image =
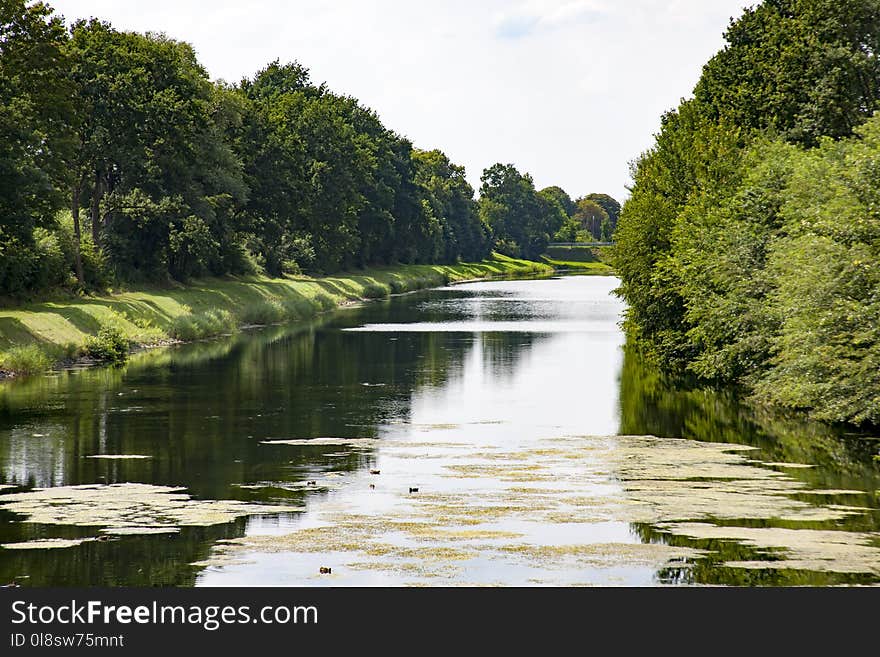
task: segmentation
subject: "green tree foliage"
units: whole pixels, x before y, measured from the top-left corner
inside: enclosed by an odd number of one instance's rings
[[[707,64],[694,93],[702,109],[710,118],[754,129],[771,129],[790,141],[813,146],[821,136],[841,137],[848,135],[880,106],[880,0],[768,0],[748,10],[733,23],[725,35],[728,45]]]
[[[305,67],[276,61],[240,84],[212,83],[189,45],[158,34],[119,31],[101,20],[78,21],[67,30],[46,4],[4,0],[0,2],[0,287],[0,296],[23,297],[57,287],[100,288],[112,281],[156,281],[260,270],[275,275],[305,271],[322,272],[396,262],[424,263],[482,259],[490,253],[492,243],[463,170],[438,151],[422,152],[383,125],[376,114],[353,99],[312,83]]]
[[[746,384],[758,400],[811,411],[821,419],[859,423],[880,423],[877,291],[880,287],[876,227],[880,118],[868,119],[880,96],[877,71],[878,3],[872,0],[839,2],[769,0],[749,10],[728,30],[728,46],[706,66],[694,97],[664,116],[654,147],[634,162],[632,195],[623,208],[616,233],[615,261],[628,307],[626,325],[634,344],[668,370],[691,372],[706,380]]]
[[[75,129],[78,147],[72,162],[71,209],[76,225],[80,207],[87,207],[93,243],[104,248],[116,270],[126,279],[177,277],[225,272],[224,253],[235,249],[229,242],[235,238],[224,225],[234,204],[242,201],[247,194],[239,163],[225,139],[224,128],[233,110],[211,84],[190,46],[161,36],[120,32],[99,21],[79,22],[73,25],[68,50],[76,93]],[[199,244],[187,254],[179,251]]]
[[[439,220],[442,232],[444,248],[440,257],[443,262],[451,263],[458,260],[475,261],[485,258],[491,251],[488,227],[480,221],[473,189],[465,178],[465,168],[454,165],[440,150],[426,151],[414,150],[412,156],[415,169],[415,181],[428,205],[426,211]]]
[[[609,214],[596,202],[587,198],[583,198],[578,201],[576,206],[576,210],[572,218],[576,220],[580,226],[580,230],[585,232],[588,236],[590,241],[601,241],[603,225],[607,229],[610,222]]]
[[[64,50],[67,37],[62,22],[42,3],[27,4],[24,0],[1,0],[0,5],[0,295],[19,295],[44,282],[55,284],[63,282],[46,263],[57,258],[44,250],[49,244],[44,233],[37,235],[35,229],[53,229],[56,215],[65,202],[58,183],[64,178],[64,162],[70,143],[66,122],[70,109],[70,89],[64,73],[66,65]]]
[[[612,197],[606,194],[597,193],[593,193],[584,197],[588,200],[592,201],[601,207],[605,212],[609,218],[610,228],[612,233],[616,228],[619,220],[621,209],[620,203]]]
[[[767,263],[768,277],[775,283],[768,296],[768,310],[780,325],[774,340],[773,366],[757,387],[758,396],[786,406],[813,409],[818,418],[880,425],[880,114],[856,130],[857,137],[840,143],[823,140],[820,148],[806,152],[799,151],[792,157],[791,172],[780,213],[783,227],[774,236]]]
[[[570,217],[576,212],[576,204],[565,190],[557,186],[551,186],[540,191],[540,194],[549,200],[555,200],[560,205],[567,216]]]
[[[556,233],[563,225],[565,212],[556,200],[549,200],[535,190],[533,180],[529,174],[522,174],[512,165],[499,163],[485,170],[481,179],[479,208],[481,220],[492,230],[496,250],[513,257],[538,258],[545,251],[551,235]]]

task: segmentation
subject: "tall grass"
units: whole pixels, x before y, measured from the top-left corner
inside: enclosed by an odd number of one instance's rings
[[[225,334],[234,333],[238,328],[239,324],[235,316],[227,310],[210,310],[203,313],[184,315],[175,319],[169,331],[170,337],[183,341],[192,341]]]
[[[54,360],[45,347],[35,344],[18,347],[14,347],[0,354],[0,369],[22,375],[28,375],[41,373],[51,369]]]

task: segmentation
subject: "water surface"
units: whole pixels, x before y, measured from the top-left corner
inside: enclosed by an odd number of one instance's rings
[[[336,313],[313,324],[249,331],[233,338],[143,354],[121,369],[77,371],[0,386],[0,486],[0,577],[31,585],[341,585],[802,584],[872,583],[880,579],[876,443],[868,436],[844,435],[829,428],[750,410],[728,394],[692,390],[664,380],[625,351],[614,278],[571,277],[542,280],[474,283],[400,297]],[[68,496],[49,505],[31,490],[49,487]],[[96,511],[119,497],[129,500],[114,517]],[[46,538],[72,541],[47,549]],[[132,528],[160,533],[127,535]]]

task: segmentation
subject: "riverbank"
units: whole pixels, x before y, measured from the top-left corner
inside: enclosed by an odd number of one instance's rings
[[[547,249],[547,253],[542,257],[542,261],[551,266],[559,272],[567,272],[579,274],[609,276],[615,273],[613,266],[613,247],[569,247],[553,246]]]
[[[235,332],[242,327],[305,320],[327,311],[354,303],[466,280],[550,274],[555,270],[550,265],[496,255],[484,262],[450,265],[402,265],[317,278],[299,276],[276,279],[259,276],[202,280],[166,288],[147,288],[106,296],[75,297],[0,310],[0,376],[5,378],[42,372],[60,364],[73,362],[86,356],[85,341],[106,326],[114,327],[128,342],[132,350],[208,338]]]

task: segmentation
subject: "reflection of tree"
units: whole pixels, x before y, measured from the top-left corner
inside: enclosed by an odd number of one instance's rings
[[[807,421],[747,405],[732,392],[701,389],[686,382],[667,379],[648,366],[631,350],[626,350],[621,378],[621,435],[646,435],[751,445],[761,449],[753,457],[762,461],[814,464],[815,468],[786,470],[786,474],[804,481],[810,488],[876,490],[880,485],[880,476],[872,457],[877,444],[865,436],[845,435],[831,426]],[[710,556],[679,567],[667,567],[658,572],[657,577],[661,583],[690,583],[750,586],[789,586],[869,583],[875,579],[867,575],[850,575],[773,569],[757,570],[723,567],[725,561],[767,560],[769,553],[733,541],[697,540],[667,533],[649,524],[634,524],[633,529],[642,541],[708,550]],[[811,528],[871,532],[880,531],[880,513],[866,513],[835,521],[806,523]],[[795,529],[805,527],[804,523],[769,519],[765,521],[741,521],[744,525]],[[867,496],[822,497],[826,503],[877,505],[877,500]]]
[[[620,434],[686,438],[705,441],[752,445],[761,448],[763,460],[813,464],[820,467],[795,473],[818,487],[872,490],[880,487],[880,474],[873,459],[877,442],[867,436],[846,434],[828,425],[812,422],[749,405],[736,398],[735,391],[716,391],[665,378],[647,365],[631,350],[626,350],[620,384],[621,414]]]
[[[499,383],[503,383],[512,379],[516,373],[518,363],[525,353],[546,337],[539,334],[508,332],[490,332],[480,334],[478,339],[480,345],[484,372],[491,372],[494,380]]]
[[[767,568],[762,570],[726,567],[725,562],[764,560],[773,559],[768,551],[744,545],[735,541],[722,541],[714,539],[694,539],[661,532],[649,525],[640,523],[631,526],[644,543],[658,543],[687,548],[699,549],[708,551],[707,557],[665,567],[656,574],[657,582],[664,584],[692,584],[738,586],[823,586],[846,584],[874,584],[877,578],[867,574],[850,574]]]
[[[199,568],[190,564],[206,559],[210,556],[211,547],[216,541],[243,536],[246,520],[240,519],[227,525],[204,528],[198,527],[185,527],[171,540],[166,536],[146,536],[128,537],[107,541],[88,541],[75,548],[48,551],[5,551],[0,562],[0,581],[5,583],[17,577],[28,576],[20,582],[27,586],[118,586],[123,585],[139,587],[164,586],[194,586]],[[29,524],[8,522],[0,511],[0,538],[4,543],[49,537],[75,538],[94,534],[75,527],[53,527],[49,530]]]

